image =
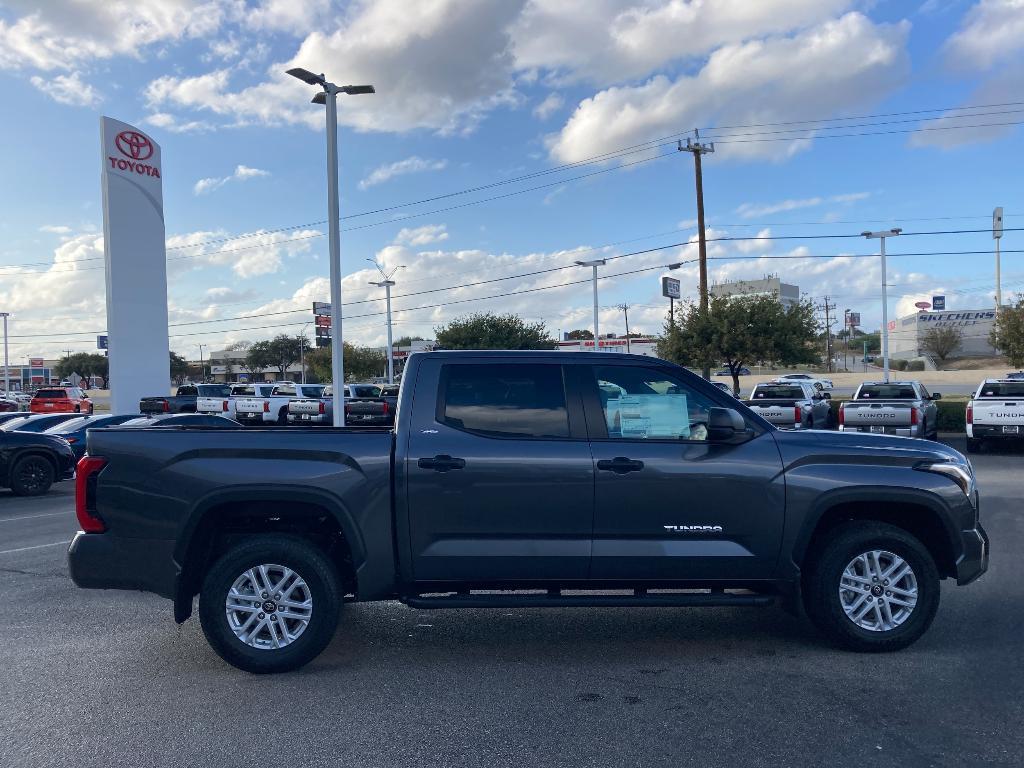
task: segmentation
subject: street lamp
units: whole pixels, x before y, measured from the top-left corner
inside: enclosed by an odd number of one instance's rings
[[[860,234],[868,239],[880,239],[881,277],[882,305],[882,343],[883,365],[883,378],[885,383],[889,383],[890,375],[889,342],[889,331],[888,324],[886,251],[885,246],[886,238],[901,235],[901,228],[894,228],[889,230],[873,232],[865,231]]]
[[[384,287],[386,292],[387,347],[387,374],[388,384],[394,384],[394,367],[392,333],[391,294],[391,287],[397,284],[392,279],[399,269],[405,268],[401,264],[388,273],[383,268],[377,261],[368,258],[367,261],[372,262],[384,279],[378,282],[370,281],[369,284],[379,287]]]
[[[198,344],[200,356],[201,368],[201,378],[204,382],[206,378],[205,365],[203,355],[203,347],[209,345]]]
[[[598,277],[598,267],[606,264],[606,260],[602,259],[597,260],[583,261],[578,260],[574,263],[579,266],[592,267],[593,303],[593,323],[594,345],[594,352],[599,351],[599,323],[598,314],[599,314],[597,281]]]
[[[300,67],[287,70],[288,74],[310,85],[318,86],[324,89],[313,97],[312,103],[326,105],[329,245],[330,257],[332,378],[333,382],[333,424],[337,427],[344,426],[344,378],[342,332],[342,304],[340,251],[337,137],[337,94],[342,93],[349,95],[371,94],[376,92],[372,85],[350,86],[339,86],[327,81],[323,74],[317,75]]]
[[[3,320],[4,348],[4,394],[8,396],[10,392],[8,350],[8,324],[9,312],[0,312],[0,316]]]
[[[301,381],[300,383],[304,385],[306,382],[306,371],[304,359],[304,353],[305,335],[306,329],[313,323],[306,323],[301,330],[299,338],[300,344],[300,355]]]

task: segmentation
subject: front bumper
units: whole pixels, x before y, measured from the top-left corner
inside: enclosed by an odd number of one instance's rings
[[[956,564],[956,576],[958,585],[965,585],[974,581],[987,571],[989,563],[989,554],[990,548],[988,535],[979,522],[973,529],[961,531],[962,553]]]
[[[81,588],[140,590],[152,592],[169,599],[173,599],[178,570],[173,559],[174,541],[117,537],[107,533],[86,533],[79,531],[71,542],[68,552],[69,573],[74,583]]]

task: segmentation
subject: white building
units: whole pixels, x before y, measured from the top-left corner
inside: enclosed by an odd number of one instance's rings
[[[735,280],[712,284],[709,288],[709,293],[715,297],[775,295],[786,310],[800,302],[799,286],[783,283],[778,276],[768,276],[759,280]]]
[[[623,353],[657,357],[656,347],[658,339],[647,337],[637,337],[628,339],[613,337],[601,337],[598,351],[604,352]],[[558,343],[558,351],[583,351],[590,352],[594,351],[594,340],[563,340]]]
[[[890,357],[897,359],[912,359],[924,354],[921,344],[925,333],[932,328],[957,328],[962,333],[961,346],[955,353],[954,357],[981,357],[994,356],[999,353],[989,343],[989,335],[993,327],[996,315],[994,308],[983,310],[923,311],[889,321],[889,343]]]

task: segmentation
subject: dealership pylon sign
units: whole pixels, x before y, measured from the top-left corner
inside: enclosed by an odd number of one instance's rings
[[[155,141],[139,129],[109,117],[101,117],[101,151],[107,319],[107,335],[109,339],[109,377],[111,384],[111,410],[115,413],[136,413],[142,396],[165,394],[170,383],[165,236],[163,208],[161,150]]]

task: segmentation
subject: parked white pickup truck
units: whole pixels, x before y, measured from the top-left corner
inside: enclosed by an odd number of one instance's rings
[[[931,393],[919,381],[883,382],[864,382],[859,386],[851,400],[842,404],[839,414],[839,429],[843,431],[866,432],[930,439],[937,438],[938,409],[936,403],[942,396],[938,393]]]
[[[325,385],[310,384],[280,383],[274,386],[269,395],[260,397],[255,396],[237,398],[235,402],[235,419],[241,423],[248,425],[279,424],[288,425],[288,403],[297,398],[320,398]]]
[[[205,397],[201,396],[197,398],[197,412],[202,414],[219,415],[234,419],[236,418],[236,399],[242,397],[264,397],[269,396],[275,385],[271,384],[238,384],[231,387],[229,397]]]
[[[982,382],[974,395],[967,405],[966,414],[967,451],[973,453],[982,449],[985,441],[992,440],[1017,440],[1024,439],[1024,380],[1002,379],[987,379]]]

